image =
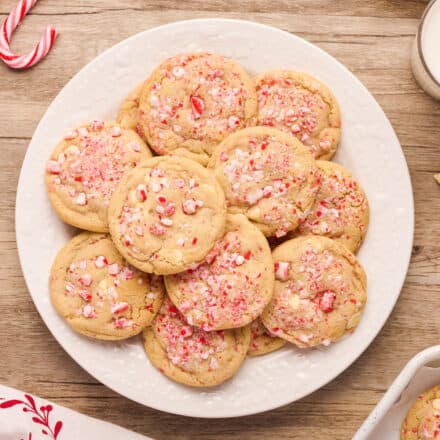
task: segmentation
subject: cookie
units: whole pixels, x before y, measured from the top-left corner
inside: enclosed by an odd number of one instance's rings
[[[164,294],[162,278],[143,273],[133,268],[119,255],[108,234],[84,232],[75,237],[60,250],[52,266],[49,283],[51,300],[59,315],[76,331],[92,338],[106,340],[118,340],[127,338],[139,333],[151,323],[161,304]]]
[[[262,322],[270,332],[300,347],[311,347],[321,344],[326,345],[339,339],[343,334],[352,332],[357,325],[366,302],[366,274],[354,255],[344,246],[326,237],[318,236],[306,236],[287,241],[275,249],[272,254],[274,263],[276,281],[272,300],[261,316]]]
[[[245,326],[259,316],[272,297],[273,292],[274,276],[270,249],[264,235],[241,214],[227,215],[225,234],[213,247],[202,264],[185,272],[165,277],[165,284],[169,297],[190,324],[201,328],[206,331],[218,330]]]
[[[217,147],[207,167],[214,169],[214,173],[224,190],[230,212],[244,214],[267,236],[282,236],[296,228],[312,205],[319,187],[317,179],[318,168],[310,152],[295,138],[278,130],[267,127],[253,127],[242,130],[231,135]]]
[[[142,83],[133,90],[130,93],[124,100],[119,109],[117,120],[118,123],[121,127],[129,129],[136,130],[138,122],[139,104],[140,98],[144,83]]]
[[[116,246],[120,252],[132,265],[145,272],[159,274],[173,274],[183,271],[204,260],[210,249],[223,234],[226,220],[226,210],[224,194],[220,186],[212,174],[198,163],[178,156],[165,156],[148,159],[126,174],[113,194],[109,208],[109,225],[111,234]]]
[[[170,379],[183,384],[196,387],[212,387],[220,384],[234,375],[244,361],[250,342],[250,331],[249,326],[231,330],[227,330],[206,332],[196,327],[189,325],[167,297],[151,326],[144,330],[144,346],[150,362]]]
[[[408,412],[401,426],[400,439],[403,440],[424,440],[440,438],[440,384],[420,394]]]
[[[252,80],[242,68],[231,60],[219,55],[208,53],[195,53],[175,56],[164,61],[151,75],[142,91],[140,100],[138,130],[151,147],[160,155],[172,153],[196,160],[205,166],[214,147],[233,131],[255,123],[257,104],[255,88]]]
[[[305,73],[285,70],[275,70],[260,75],[255,79],[258,101],[258,124],[277,128],[293,135],[309,148],[316,159],[329,160],[334,155],[341,136],[341,118],[338,104],[332,92],[322,83],[315,78]]]
[[[264,326],[258,317],[251,325],[251,340],[247,355],[251,357],[258,356],[270,353],[275,351],[283,347],[286,343],[286,341],[271,334],[268,331]]]
[[[293,234],[300,235],[306,235],[310,234],[327,236],[344,245],[354,253],[359,249],[365,237],[369,221],[369,208],[366,194],[357,181],[347,169],[335,163],[326,161],[317,161],[320,172],[321,185],[313,206],[304,223],[303,222]]]
[[[98,232],[108,232],[108,206],[110,198],[116,186],[124,173],[138,164],[141,160],[151,157],[151,152],[142,140],[134,131],[124,129],[112,122],[93,121],[89,124],[79,127],[68,133],[55,149],[47,163],[45,177],[49,198],[57,214],[67,223],[82,229]]]

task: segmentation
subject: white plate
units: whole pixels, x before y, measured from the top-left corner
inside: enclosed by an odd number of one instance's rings
[[[398,140],[389,122],[378,104],[365,88],[346,68],[320,49],[302,39],[274,28],[246,21],[212,19],[179,22],[153,29],[134,36],[106,51],[83,69],[69,82],[52,103],[38,126],[25,157],[19,181],[16,210],[17,243],[24,276],[35,304],[47,326],[66,351],[86,370],[105,385],[127,397],[148,406],[172,413],[200,417],[227,417],[247,415],[271,409],[301,398],[320,388],[343,371],[367,348],[386,321],[400,293],[410,258],[413,234],[413,201],[411,184],[406,163]],[[51,263],[56,253],[75,232],[57,218],[46,196],[44,184],[45,163],[51,151],[67,129],[91,118],[114,118],[120,103],[132,88],[143,80],[159,62],[174,54],[198,50],[209,50],[223,54],[239,62],[252,74],[274,68],[287,68],[303,70],[317,76],[330,86],[340,103],[343,121],[343,137],[336,160],[351,169],[366,190],[371,208],[371,221],[366,241],[358,255],[368,274],[368,303],[361,323],[353,335],[325,349],[302,351],[288,348],[264,357],[248,360],[236,376],[226,384],[211,390],[193,389],[175,384],[156,371],[148,362],[138,337],[123,343],[100,343],[75,334],[56,314],[49,301],[47,281]]]

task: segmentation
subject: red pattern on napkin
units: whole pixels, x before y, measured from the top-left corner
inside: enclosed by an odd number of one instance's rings
[[[31,413],[33,423],[41,425],[41,430],[42,434],[53,440],[62,440],[59,436],[63,426],[63,422],[59,420],[51,427],[49,418],[54,406],[49,404],[41,407],[38,409],[34,398],[28,394],[24,394],[26,401],[17,399],[5,400],[4,398],[0,398],[0,410],[8,409],[14,407],[17,409],[21,406],[24,413]],[[32,433],[28,433],[28,440],[32,440]]]

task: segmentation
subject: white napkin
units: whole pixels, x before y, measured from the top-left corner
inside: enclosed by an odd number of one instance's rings
[[[149,437],[145,437],[112,424],[95,419],[15,389],[0,385],[0,440],[77,440],[81,439],[132,440],[154,440]]]

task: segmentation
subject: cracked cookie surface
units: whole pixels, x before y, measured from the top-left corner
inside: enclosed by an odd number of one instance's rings
[[[424,440],[440,438],[440,384],[421,393],[408,412],[401,427],[400,440]]]
[[[251,357],[263,355],[273,352],[283,347],[287,342],[287,341],[273,335],[266,329],[262,323],[260,318],[258,318],[251,323],[251,340],[247,355]]]
[[[101,234],[85,232],[75,237],[60,250],[52,266],[49,284],[51,300],[58,313],[76,331],[92,338],[106,340],[116,340],[128,338],[139,333],[151,323],[161,304],[164,294],[164,287],[161,277],[145,274],[132,267],[119,255],[108,234]]]
[[[369,220],[369,207],[366,194],[352,174],[347,169],[340,165],[329,161],[317,161],[320,174],[320,186],[314,204],[304,222],[299,225],[293,236],[304,235],[323,235],[341,243],[354,253],[358,250],[364,240],[367,231]]]
[[[112,122],[92,121],[91,123],[78,127],[66,134],[64,138],[53,151],[47,164],[45,177],[48,194],[53,207],[63,221],[79,228],[96,232],[108,232],[108,205],[112,194],[119,181],[127,170],[134,168],[139,162],[152,156],[151,152],[140,137],[133,131],[122,128],[117,124]]]
[[[273,293],[274,275],[270,248],[263,234],[242,214],[228,214],[225,233],[215,244],[201,264],[194,268],[178,274],[165,277],[165,283],[168,294],[173,302],[189,323],[208,331],[241,327],[248,324],[261,314],[264,308],[269,302]]]
[[[305,73],[285,70],[276,70],[261,74],[255,79],[258,101],[258,119],[257,124],[277,128],[298,138],[310,151],[316,159],[330,160],[336,151],[341,135],[341,118],[338,104],[334,96],[327,86],[315,78]]]
[[[109,209],[109,220],[110,232],[117,248],[126,259],[134,266],[146,272],[166,275],[181,272],[204,260],[210,249],[223,234],[226,220],[226,210],[224,194],[219,184],[209,171],[194,161],[176,156],[165,156],[148,159],[126,174],[113,194]]]
[[[238,64],[220,55],[209,53],[192,53],[174,56],[166,60],[154,70],[142,90],[139,107],[138,132],[159,155],[170,154],[182,155],[205,165],[212,153],[213,148],[229,134],[250,124],[254,126],[257,107],[255,87],[251,78]]]
[[[236,329],[206,332],[196,327],[190,326],[177,309],[167,297],[151,326],[144,330],[144,347],[151,363],[170,379],[186,385],[198,387],[209,387],[218,385],[233,376],[244,361],[250,342],[250,333],[249,326]]]
[[[310,347],[322,344],[327,345],[339,339],[343,334],[352,332],[357,325],[366,302],[366,274],[354,255],[344,246],[326,237],[316,236],[306,236],[290,240],[277,247],[272,253],[275,273],[275,285],[273,298],[262,314],[261,318],[264,325],[270,332],[300,347]]]
[[[216,149],[208,165],[212,169],[225,192],[229,212],[242,213],[262,231],[264,235],[281,237],[296,228],[312,205],[319,187],[316,162],[308,150],[295,138],[281,131],[267,127],[253,127],[236,132],[223,141]]]

